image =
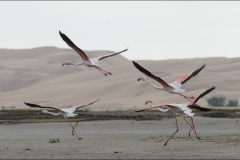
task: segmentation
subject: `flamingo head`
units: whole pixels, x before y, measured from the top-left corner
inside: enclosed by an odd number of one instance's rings
[[[148,103],[152,103],[154,102],[150,99],[151,100],[147,100],[145,103],[146,106]]]
[[[62,66],[67,65],[69,65],[69,63],[70,62],[66,61],[62,64]]]
[[[138,81],[139,81],[143,80],[142,81],[146,80],[142,77],[140,77],[139,76]]]

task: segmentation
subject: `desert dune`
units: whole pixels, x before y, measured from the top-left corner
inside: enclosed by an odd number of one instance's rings
[[[7,108],[13,106],[17,108],[29,108],[22,102],[28,102],[37,103],[41,105],[55,106],[61,108],[74,105],[84,104],[100,98],[102,99],[95,104],[87,108],[91,110],[126,110],[133,109],[133,107],[141,109],[146,107],[143,103],[148,99],[153,99],[158,103],[183,103],[187,101],[179,96],[155,89],[143,81],[137,82],[138,77],[145,76],[134,67],[131,60],[129,60],[120,55],[104,59],[100,62],[100,66],[105,70],[110,72],[114,75],[105,76],[95,69],[82,66],[61,66],[64,61],[78,62],[82,60],[77,53],[71,49],[64,49],[53,47],[41,47],[31,49],[0,49],[0,95],[1,105]],[[174,59],[168,60],[154,60],[156,61],[139,60],[135,61],[145,68],[169,83],[174,81],[184,74],[194,70],[206,63],[206,67],[196,76],[183,85],[182,88],[186,89],[185,95],[191,96],[203,91],[208,88],[216,85],[216,89],[197,103],[207,107],[206,97],[210,97],[213,95],[221,94],[227,97],[227,99],[235,99],[240,100],[240,70],[240,58],[233,58],[217,57],[215,58]],[[114,53],[114,51],[85,51],[90,58],[94,57],[98,55]],[[156,85],[161,85],[149,78],[147,79]],[[131,47],[127,52],[131,52]]]

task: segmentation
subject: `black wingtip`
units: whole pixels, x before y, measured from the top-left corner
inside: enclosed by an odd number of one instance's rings
[[[27,106],[34,107],[41,107],[39,105],[28,103],[24,102]]]
[[[208,112],[206,111],[211,111],[211,109],[207,108],[200,108],[199,111]]]
[[[132,61],[135,67],[141,72],[147,72],[148,73],[150,71],[148,71],[138,64],[137,62],[133,61]],[[152,73],[150,73],[150,74],[151,74]]]
[[[209,108],[204,108],[196,104],[195,105],[191,105],[191,108],[201,111],[206,112],[212,110]]]
[[[201,98],[208,94],[216,88],[215,86],[214,86],[210,88],[201,93],[197,99],[194,99],[196,100],[192,103],[195,103]]]
[[[142,111],[138,111],[134,110],[136,112],[140,112]]]
[[[143,110],[133,110],[136,112],[141,112],[145,110]]]
[[[132,61],[135,67],[139,66],[139,64],[134,61]]]
[[[213,90],[217,88],[214,86],[212,87],[206,91],[208,92],[206,93],[209,93]]]
[[[201,109],[199,110],[204,112],[205,111],[211,111],[212,109],[207,108],[203,108]]]
[[[95,102],[99,101],[100,99],[99,97]]]

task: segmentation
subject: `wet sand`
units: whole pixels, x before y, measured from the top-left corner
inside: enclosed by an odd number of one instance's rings
[[[240,119],[212,118],[194,117],[195,125],[198,134],[202,140],[198,140],[192,131],[190,138],[188,135],[189,127],[183,119],[179,118],[179,131],[169,142],[167,146],[163,146],[168,137],[176,130],[175,122],[173,118],[167,119],[160,121],[140,121],[120,120],[79,122],[76,131],[83,139],[79,141],[76,137],[71,135],[71,126],[67,123],[27,123],[11,125],[4,124],[0,125],[0,158],[3,159],[181,159],[239,159],[240,155]],[[60,143],[49,143],[49,139],[59,138]]]

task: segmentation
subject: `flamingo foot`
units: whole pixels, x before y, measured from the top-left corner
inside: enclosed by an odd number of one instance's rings
[[[189,136],[190,138],[190,134],[189,132]]]
[[[198,137],[196,138],[199,140],[202,138]]]
[[[109,75],[112,75],[112,73],[108,72]]]
[[[72,135],[74,136],[74,131],[72,131]]]
[[[79,138],[80,141],[82,138]]]
[[[166,146],[167,144],[167,142],[164,142],[166,143],[162,146]]]
[[[107,76],[107,73],[104,73],[105,76]]]

